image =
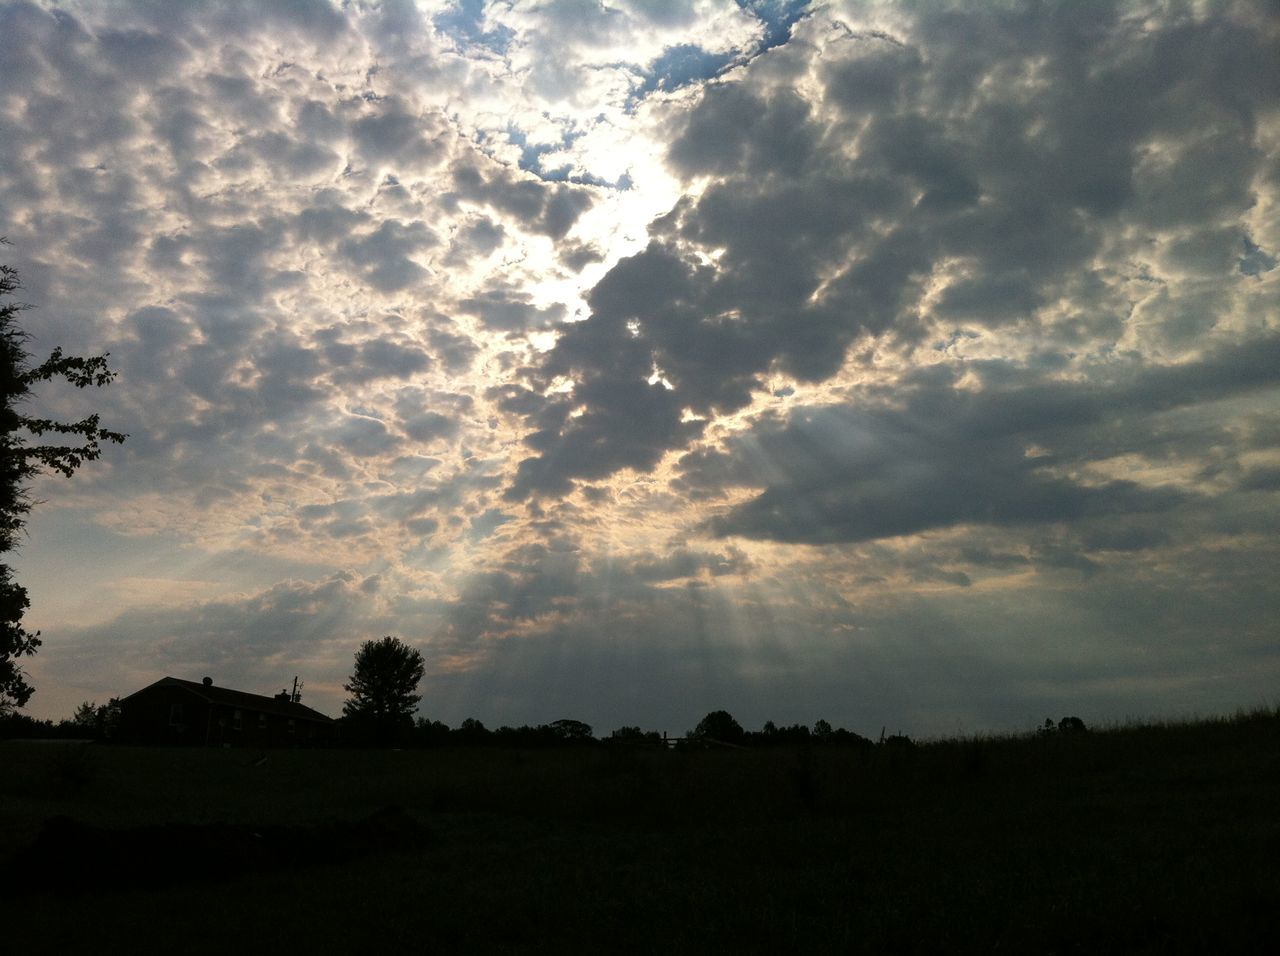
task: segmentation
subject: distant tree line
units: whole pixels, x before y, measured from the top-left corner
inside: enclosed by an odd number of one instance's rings
[[[356,652],[354,672],[344,688],[352,696],[344,703],[340,737],[346,744],[362,746],[440,747],[445,746],[532,748],[596,745],[620,747],[738,748],[831,746],[862,748],[877,744],[894,748],[912,747],[914,742],[902,735],[881,735],[877,742],[819,718],[811,727],[801,724],[779,725],[767,720],[759,731],[748,731],[724,709],[709,712],[682,737],[670,738],[665,734],[635,726],[623,726],[598,739],[589,724],[566,717],[546,724],[499,727],[490,731],[479,719],[467,718],[456,728],[425,717],[413,718],[422,696],[416,691],[426,669],[422,653],[390,635],[377,641],[365,641]],[[12,711],[0,711],[0,738],[24,737],[111,740],[120,719],[119,700],[114,698],[101,706],[89,700],[80,705],[68,721],[40,721]],[[1079,717],[1064,717],[1056,724],[1050,719],[1037,731],[1037,735],[1079,733],[1087,729]]]
[[[378,641],[365,641],[355,655],[355,670],[344,688],[352,695],[343,706],[343,740],[352,744],[424,747],[447,746],[484,746],[535,748],[599,743],[615,746],[672,746],[686,748],[800,746],[868,747],[878,743],[895,749],[914,746],[904,734],[882,735],[877,742],[819,718],[811,727],[801,724],[779,726],[770,720],[757,732],[748,731],[724,709],[710,712],[686,735],[672,739],[663,734],[635,726],[622,726],[604,738],[596,738],[589,724],[567,718],[540,725],[503,726],[490,730],[479,719],[467,718],[457,728],[414,714],[421,697],[416,691],[426,668],[421,652],[389,635]],[[1066,717],[1055,726],[1051,720],[1037,733],[1084,731],[1084,722],[1076,717]]]
[[[1082,719],[1076,716],[1062,717],[1056,724],[1051,718],[1046,718],[1044,725],[1037,730],[1037,735],[1042,736],[1050,735],[1059,733],[1064,734],[1082,733],[1088,729]]]
[[[746,731],[727,711],[719,710],[708,714],[691,730],[681,736],[669,737],[656,730],[645,730],[638,726],[624,726],[598,738],[590,725],[575,719],[560,719],[547,724],[489,727],[476,718],[467,718],[455,729],[440,721],[422,717],[403,727],[393,742],[399,746],[416,747],[478,746],[527,749],[590,745],[618,747],[669,747],[700,749],[720,747],[823,746],[871,746],[874,741],[843,728],[835,728],[826,720],[819,720],[811,727],[801,724],[780,726],[769,720],[760,731]],[[362,743],[363,737],[347,735],[348,742]],[[896,737],[882,742],[898,742],[907,738]]]
[[[50,719],[41,720],[14,710],[0,714],[0,739],[18,739],[83,740],[108,741],[113,739],[118,729],[120,714],[118,698],[113,698],[101,705],[87,700],[77,707],[72,717],[54,721]]]
[[[673,736],[635,726],[622,726],[599,738],[588,723],[566,717],[546,724],[512,726],[504,725],[491,729],[478,719],[468,717],[455,729],[440,721],[422,717],[379,726],[360,715],[344,714],[342,740],[349,745],[385,745],[415,748],[448,747],[482,747],[534,749],[590,745],[598,746],[703,749],[722,747],[756,748],[810,746],[827,747],[914,746],[910,738],[899,734],[881,735],[877,742],[819,718],[811,727],[803,724],[778,725],[770,719],[757,731],[746,731],[726,710],[711,711],[683,736]],[[0,715],[0,739],[66,739],[112,741],[119,725],[119,699],[113,698],[103,705],[89,700],[78,706],[72,716],[58,721],[37,719],[18,712]],[[1034,734],[1081,733],[1087,729],[1080,717],[1068,717],[1056,722],[1048,719]]]

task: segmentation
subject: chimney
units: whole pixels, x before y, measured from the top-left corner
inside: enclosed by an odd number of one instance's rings
[[[202,682],[204,687],[212,687],[213,681],[211,677],[205,676]]]
[[[274,699],[278,701],[287,702],[291,701],[291,695],[287,689],[283,689],[279,694],[274,695]]]

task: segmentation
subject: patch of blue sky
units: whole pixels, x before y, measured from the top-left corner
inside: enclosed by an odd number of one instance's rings
[[[526,133],[514,124],[508,124],[507,131],[508,142],[520,148],[521,154],[518,163],[519,169],[536,174],[543,178],[553,178],[548,171],[543,168],[543,157],[548,154],[569,149],[573,143],[585,135],[585,131],[574,129],[562,131],[560,142],[543,142],[531,143]]]
[[[519,148],[521,154],[517,162],[519,169],[541,175],[541,157],[545,154],[562,148],[560,144],[540,143],[531,143],[526,133],[513,124],[508,124],[506,131],[507,139],[510,144]]]
[[[1245,253],[1239,261],[1238,270],[1243,274],[1256,277],[1275,268],[1278,263],[1277,258],[1267,254],[1247,237],[1243,241]]]
[[[739,7],[754,16],[762,22],[765,30],[758,53],[786,43],[790,37],[792,26],[810,12],[811,0],[737,0]]]
[[[811,0],[737,0],[739,7],[761,21],[764,29],[759,45],[753,48],[715,53],[692,44],[682,44],[669,47],[646,68],[640,70],[643,81],[632,91],[627,108],[630,112],[645,96],[656,91],[671,91],[713,78],[732,65],[785,43],[789,40],[792,26],[810,12]]]
[[[693,83],[710,79],[739,57],[735,52],[712,53],[692,44],[682,44],[667,48],[652,64],[646,72],[644,81],[634,92],[633,96],[642,97],[656,90],[672,91]]]
[[[514,30],[504,25],[489,31],[484,30],[485,10],[490,0],[456,0],[448,9],[436,15],[432,22],[438,31],[452,39],[463,50],[480,47],[500,56],[505,55],[515,34]]]
[[[520,156],[517,162],[518,168],[548,182],[567,182],[577,184],[598,186],[623,190],[630,188],[632,184],[631,178],[625,174],[615,183],[587,173],[574,174],[573,163],[568,163],[552,168],[544,168],[543,157],[549,154],[568,149],[577,140],[586,134],[584,130],[568,130],[563,133],[560,143],[531,143],[526,133],[513,124],[509,124],[506,130],[508,142],[520,149]]]

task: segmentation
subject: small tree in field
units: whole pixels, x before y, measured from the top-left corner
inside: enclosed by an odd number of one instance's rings
[[[745,738],[745,733],[742,727],[727,711],[719,710],[707,714],[699,723],[689,736],[696,739],[707,739],[722,743],[741,744]]]
[[[344,688],[352,695],[343,706],[343,715],[359,736],[382,742],[388,742],[412,727],[412,716],[421,698],[416,691],[425,670],[424,660],[420,652],[389,635],[380,640],[363,642],[355,657],[355,671]]]

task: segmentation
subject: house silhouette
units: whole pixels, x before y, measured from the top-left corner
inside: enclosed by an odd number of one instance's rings
[[[333,741],[336,735],[336,721],[300,703],[286,690],[272,697],[216,686],[208,676],[198,683],[167,676],[120,700],[119,739],[129,742],[177,745],[275,747],[316,745]]]

